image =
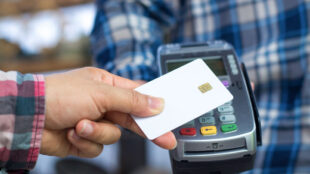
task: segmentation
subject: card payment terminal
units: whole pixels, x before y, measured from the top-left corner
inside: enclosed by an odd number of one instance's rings
[[[170,152],[170,156],[174,174],[225,173],[235,173],[250,170],[253,166],[257,145],[261,145],[261,131],[259,117],[251,87],[244,64],[240,64],[232,46],[224,41],[210,41],[212,42],[187,44],[170,44],[161,46],[158,50],[158,61],[161,75],[171,71],[195,59],[200,58],[205,62],[227,88],[235,98],[231,101],[173,130],[178,142],[178,147]]]

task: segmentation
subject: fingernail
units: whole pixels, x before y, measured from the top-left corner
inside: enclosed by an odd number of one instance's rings
[[[73,129],[70,133],[72,138],[76,140],[79,140],[80,138],[75,132]]]
[[[176,141],[174,148],[173,146],[172,150],[176,148],[178,144]]]
[[[152,113],[156,114],[162,111],[164,107],[164,100],[161,98],[149,97],[148,102],[150,108],[152,112]]]
[[[82,129],[80,133],[82,136],[90,136],[88,135],[92,134],[93,130],[93,126],[89,123],[88,122],[84,122]]]

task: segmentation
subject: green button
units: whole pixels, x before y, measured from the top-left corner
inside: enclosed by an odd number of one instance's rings
[[[237,125],[235,124],[224,124],[226,125],[222,125],[221,128],[222,132],[227,133],[227,132],[231,132],[237,130]]]

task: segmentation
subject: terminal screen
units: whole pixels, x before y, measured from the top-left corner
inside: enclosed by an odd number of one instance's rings
[[[222,76],[227,75],[223,61],[221,57],[222,56],[214,56],[210,57],[201,57],[201,58],[215,74],[217,76]],[[168,73],[169,72],[180,67],[185,64],[190,62],[198,58],[186,58],[184,59],[179,59],[171,60],[167,60],[166,65]]]

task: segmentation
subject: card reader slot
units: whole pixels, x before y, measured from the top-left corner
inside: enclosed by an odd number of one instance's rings
[[[242,150],[246,150],[246,147],[238,147],[236,148],[228,149],[218,150],[214,150],[198,151],[185,151],[185,153],[183,153],[187,156],[188,155],[194,156],[195,155],[204,155],[216,153],[223,152],[229,152]]]
[[[244,138],[235,138],[237,139],[233,139],[222,141],[214,141],[210,142],[208,141],[204,141],[186,142],[184,145],[184,152],[212,152],[227,151],[238,149],[245,149],[246,147],[246,142]]]

